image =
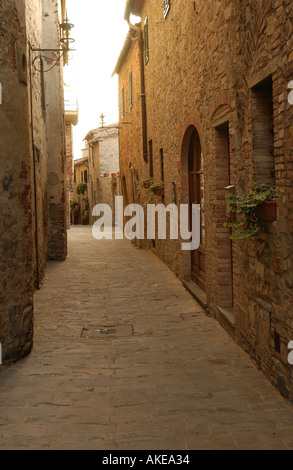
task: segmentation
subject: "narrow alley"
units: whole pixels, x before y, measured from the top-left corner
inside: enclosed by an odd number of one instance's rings
[[[95,241],[89,226],[79,226],[69,229],[69,255],[65,263],[52,262],[48,265],[43,286],[35,295],[35,338],[32,354],[14,364],[0,368],[0,449],[154,450],[239,449],[293,449],[293,409],[255,366],[245,352],[236,346],[223,329],[216,321],[208,317],[171,271],[152,253],[136,248],[128,241]]]

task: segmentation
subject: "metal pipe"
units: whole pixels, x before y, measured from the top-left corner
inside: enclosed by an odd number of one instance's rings
[[[147,144],[147,117],[146,104],[145,81],[144,60],[143,37],[142,33],[141,28],[135,25],[131,24],[129,19],[125,18],[130,29],[132,29],[137,32],[138,36],[139,45],[140,53],[140,63],[141,85],[141,95],[140,93],[141,101],[142,123],[142,129],[143,151],[143,157],[145,162],[148,163]]]
[[[31,124],[31,134],[32,144],[33,166],[33,182],[34,186],[33,190],[34,196],[35,223],[35,245],[36,267],[36,287],[39,291],[40,287],[40,283],[39,262],[38,237],[38,228],[37,193],[36,171],[35,154],[34,136],[33,115],[33,100],[32,93],[33,89],[32,82],[32,73],[31,50],[31,46],[29,42],[29,59],[30,81],[30,102]]]

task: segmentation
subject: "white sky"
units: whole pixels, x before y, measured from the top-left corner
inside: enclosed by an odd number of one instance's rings
[[[83,139],[89,130],[100,127],[100,114],[105,114],[105,124],[108,125],[118,121],[118,76],[111,77],[128,31],[128,26],[123,18],[126,0],[67,0],[67,9],[69,21],[75,25],[70,35],[76,40],[72,47],[77,51],[70,53],[71,58],[68,65],[64,69],[64,82],[75,90],[79,104],[79,124],[74,129],[74,158],[81,158],[81,150],[84,146]]]

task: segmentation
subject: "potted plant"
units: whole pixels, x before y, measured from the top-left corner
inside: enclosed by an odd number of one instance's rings
[[[153,179],[152,178],[149,178],[141,180],[137,183],[137,192],[140,193],[141,189],[142,188],[149,189],[152,183],[153,183]]]
[[[149,193],[152,193],[153,195],[160,196],[162,197],[164,194],[164,182],[160,181],[162,182],[152,183],[149,189]]]
[[[266,222],[272,222],[277,220],[277,204],[276,200],[266,200],[259,205],[257,209],[257,212],[260,219]]]
[[[86,193],[87,189],[87,184],[85,183],[80,183],[77,187],[77,193],[80,195],[84,195]]]
[[[149,189],[152,183],[153,183],[153,179],[151,178],[147,179],[143,181],[143,186],[145,189]]]
[[[78,202],[74,200],[72,201],[70,201],[70,206],[72,212],[78,204]]]
[[[155,183],[151,184],[146,194],[147,199],[146,204],[150,203],[153,200],[154,196],[159,196],[163,197],[164,195],[164,182],[157,182],[159,183]]]
[[[274,186],[257,182],[255,182],[252,189],[251,193],[243,196],[239,196],[232,194],[229,195],[229,211],[240,215],[240,219],[224,224],[225,227],[231,227],[235,229],[235,234],[231,235],[231,238],[241,239],[248,238],[257,237],[260,233],[264,232],[265,222],[270,222],[277,219],[276,192]],[[265,211],[268,206],[273,208],[274,213],[269,215],[269,217],[266,216]]]

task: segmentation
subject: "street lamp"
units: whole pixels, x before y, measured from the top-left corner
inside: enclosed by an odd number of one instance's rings
[[[32,52],[39,52],[41,53],[35,56],[32,63],[35,70],[42,72],[48,72],[54,68],[60,61],[63,56],[69,52],[75,50],[70,48],[71,44],[76,40],[70,37],[71,29],[75,26],[70,23],[66,13],[66,18],[64,22],[60,26],[60,40],[62,47],[55,49],[43,49],[31,47]],[[45,70],[43,68],[43,59],[49,64],[53,63],[49,69]],[[40,65],[38,69],[37,60],[39,60]]]

